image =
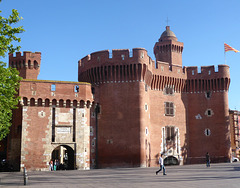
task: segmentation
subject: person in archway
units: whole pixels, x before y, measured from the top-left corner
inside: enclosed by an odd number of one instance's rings
[[[162,156],[163,158],[163,154],[161,154],[159,158],[159,162],[160,168],[157,172],[156,170],[156,176],[162,169],[163,171],[163,175],[166,175],[165,170],[164,162]]]
[[[209,167],[210,167],[210,156],[208,152],[206,154],[206,166]]]
[[[53,168],[55,172],[57,168],[57,160],[55,158],[54,163],[54,168]]]
[[[49,170],[52,171],[53,171],[53,162],[54,161],[50,160],[49,165]]]

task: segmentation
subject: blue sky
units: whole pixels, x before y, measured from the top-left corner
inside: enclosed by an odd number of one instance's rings
[[[77,81],[77,62],[86,55],[96,51],[118,49],[130,49],[138,47],[145,48],[152,59],[155,59],[153,52],[153,48],[155,43],[165,29],[167,17],[171,29],[176,35],[179,41],[184,42],[183,61],[183,66],[203,66],[224,64],[224,42],[237,49],[240,50],[240,0],[173,0],[169,1],[151,0],[114,0],[70,0],[66,1],[60,0],[3,0],[0,4],[1,15],[6,17],[10,14],[12,9],[17,9],[24,19],[19,25],[23,25],[26,32],[20,35],[22,39],[21,46],[21,51],[38,51],[42,52],[41,69],[39,79],[52,80]],[[239,87],[240,53],[227,52],[226,57],[227,63],[230,67],[231,81],[229,92],[229,108],[240,110]],[[3,61],[8,62],[7,57]]]

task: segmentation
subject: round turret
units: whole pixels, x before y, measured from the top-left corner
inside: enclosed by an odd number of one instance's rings
[[[159,40],[160,41],[173,40],[177,41],[177,38],[175,34],[170,30],[170,26],[166,26],[166,29],[162,34]]]

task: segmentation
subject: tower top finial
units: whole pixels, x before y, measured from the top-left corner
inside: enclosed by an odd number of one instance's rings
[[[169,25],[169,20],[167,15],[167,21],[166,19],[167,25],[168,27]]]

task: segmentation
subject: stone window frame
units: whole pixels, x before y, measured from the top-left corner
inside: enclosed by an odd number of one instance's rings
[[[205,136],[210,136],[211,134],[211,130],[208,128],[207,127],[204,131]]]
[[[208,117],[212,117],[214,114],[214,113],[212,109],[208,109],[205,111],[205,115]]]
[[[148,127],[145,127],[145,132],[146,136],[149,134]]]
[[[175,106],[173,102],[164,102],[164,106],[165,116],[175,116]]]
[[[145,103],[144,108],[146,112],[148,111],[148,107],[147,103]]]

